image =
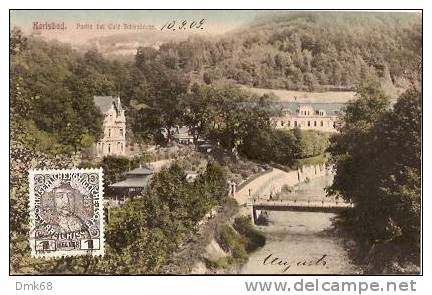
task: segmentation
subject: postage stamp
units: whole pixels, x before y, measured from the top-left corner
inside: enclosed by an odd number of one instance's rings
[[[103,199],[103,174],[102,169],[66,169],[62,170],[29,170],[30,203],[30,245],[33,257],[51,257],[85,255],[104,255],[104,224]]]

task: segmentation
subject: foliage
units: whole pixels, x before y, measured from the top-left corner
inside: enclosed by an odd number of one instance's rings
[[[270,105],[272,101],[272,97],[266,96],[258,97],[237,87],[229,86],[214,87],[194,85],[190,94],[184,98],[184,107],[186,111],[184,124],[189,127],[196,140],[201,137],[213,139],[218,142],[225,148],[231,150],[236,148],[244,141],[247,136],[250,136],[259,130],[270,126],[270,122],[271,110]]]
[[[82,54],[59,42],[47,42],[32,36],[26,36],[16,27],[11,32],[10,44],[11,64],[11,113],[13,121],[23,120],[40,131],[50,137],[57,151],[60,147],[63,154],[86,149],[101,136],[102,117],[93,104],[93,95],[120,95],[128,116],[128,132],[137,142],[152,140],[158,143],[166,142],[161,132],[177,125],[188,125],[193,131],[196,138],[200,135],[210,135],[228,149],[237,148],[248,134],[268,123],[262,107],[257,100],[250,105],[246,103],[249,95],[228,87],[217,89],[191,86],[190,81],[194,80],[202,84],[215,86],[222,77],[240,84],[266,88],[278,88],[312,90],[333,87],[337,89],[352,88],[360,81],[370,76],[378,77],[382,83],[404,88],[421,79],[421,18],[418,14],[396,13],[285,12],[268,14],[250,23],[251,27],[214,40],[196,37],[177,43],[171,42],[162,44],[158,50],[150,47],[139,47],[133,63],[106,60],[97,50],[90,50]],[[38,148],[50,153],[55,152],[44,145]]]
[[[269,163],[272,162],[283,165],[291,166],[295,163],[295,159],[302,159],[317,156],[324,153],[329,145],[329,135],[318,131],[294,129],[295,130],[284,130],[269,128],[259,130],[247,137],[239,149],[240,153],[250,159],[254,159]]]
[[[291,167],[294,169],[299,169],[300,167],[307,166],[314,166],[319,165],[326,164],[330,155],[327,151],[326,153],[320,154],[320,155],[308,158],[300,159],[296,159]]]
[[[401,96],[393,107],[389,108],[388,100],[377,87],[371,87],[370,83],[359,90],[359,99],[349,105],[346,112],[344,125],[341,129],[340,135],[334,138],[331,149],[332,155],[331,161],[335,166],[337,172],[333,184],[329,189],[330,193],[340,196],[356,205],[351,215],[356,225],[356,230],[360,238],[372,244],[380,244],[389,243],[405,249],[401,253],[397,252],[386,253],[386,260],[381,265],[377,262],[375,271],[381,271],[394,263],[402,265],[407,262],[419,265],[420,244],[421,172],[421,92],[415,89],[411,89]]]
[[[216,162],[208,162],[205,172],[199,177],[196,183],[201,186],[217,200],[220,202],[227,196],[228,192],[227,181],[226,174],[222,167]]]
[[[106,226],[105,236],[106,240],[105,257],[67,257],[48,260],[31,257],[28,242],[28,192],[27,171],[31,168],[51,167],[70,168],[77,165],[77,159],[59,156],[55,157],[34,152],[26,148],[13,145],[11,151],[12,162],[11,167],[11,206],[10,210],[11,230],[11,269],[13,273],[108,273],[112,274],[137,273],[157,273],[183,240],[182,239],[195,231],[195,226],[211,208],[217,205],[224,205],[231,214],[238,210],[238,204],[231,204],[226,197],[226,179],[218,166],[214,164],[209,164],[207,170],[193,183],[188,183],[185,179],[184,171],[175,165],[163,170],[159,174],[155,175],[148,193],[143,197],[127,202],[121,207],[110,210],[110,221]],[[106,164],[122,169],[126,168],[126,163],[123,159],[105,158]],[[224,185],[218,188],[217,184]]]
[[[325,133],[313,130],[300,130],[298,129],[293,131],[296,138],[296,144],[294,150],[298,152],[295,154],[295,158],[300,159],[308,158],[320,155],[324,153],[327,149],[329,145],[329,135]]]
[[[183,110],[181,102],[189,87],[189,78],[175,67],[167,66],[165,59],[155,59],[157,52],[152,48],[139,48],[136,57],[136,67],[140,77],[144,77],[144,81],[137,80],[141,85],[134,96],[137,102],[143,103],[149,107],[130,113],[137,119],[133,121],[133,129],[146,135],[155,138],[161,139],[161,133],[162,129],[170,131],[174,127],[182,124]],[[171,132],[167,132],[168,142],[171,138]]]
[[[80,58],[69,46],[54,42],[48,43],[31,38],[23,37],[19,29],[14,29],[11,34],[11,86],[11,111],[13,123],[22,128],[30,133],[35,133],[34,139],[30,136],[17,138],[22,144],[27,144],[33,148],[53,153],[57,152],[70,153],[78,151],[91,145],[101,134],[102,115],[98,111],[94,105],[92,95],[98,94],[86,82],[83,76],[86,70],[91,70],[93,66],[89,57],[85,66],[80,62]],[[32,145],[32,141],[39,140],[46,141],[46,137],[51,141],[53,148],[48,144]],[[96,83],[95,77],[92,77],[91,82]]]
[[[247,262],[248,258],[248,255],[246,250],[247,240],[245,237],[239,234],[229,225],[226,224],[221,226],[219,230],[219,234],[218,241],[221,246],[225,251],[229,251],[234,260],[240,264]]]
[[[124,173],[125,173],[139,166],[138,160],[134,159],[129,159],[125,157],[107,156],[102,159],[101,166],[103,168],[104,174],[104,181],[105,185],[109,185],[116,182],[120,181],[124,177]]]
[[[226,224],[219,226],[217,239],[222,248],[223,249],[231,254],[231,259],[226,260],[224,259],[210,263],[210,267],[216,268],[219,267],[224,267],[228,264],[242,264],[248,261],[248,253],[249,253],[264,245],[266,240],[264,234],[254,228],[248,216],[235,217],[233,226]]]
[[[162,60],[164,64],[174,69],[178,69],[192,74],[198,72],[206,84],[225,78],[233,80],[240,84],[263,88],[301,90],[320,90],[331,87],[338,89],[352,88],[360,81],[372,75],[390,85],[404,88],[421,79],[421,56],[422,44],[421,15],[413,13],[375,13],[345,12],[272,12],[259,17],[245,28],[217,39],[192,38],[178,43],[165,43],[158,51],[152,50],[152,58]]]
[[[236,217],[234,221],[233,227],[235,228],[237,232],[243,235],[247,238],[247,243],[246,248],[247,252],[251,252],[255,250],[260,247],[263,247],[266,241],[265,235],[260,231],[254,228],[254,227],[249,216],[242,216],[240,217]]]
[[[223,175],[213,172],[215,168],[209,165],[208,170],[193,183],[186,182],[184,171],[174,163],[170,168],[163,170],[155,176],[147,194],[142,198],[128,202],[122,207],[113,212],[113,217],[107,236],[107,243],[113,248],[121,251],[120,255],[129,255],[137,260],[131,259],[129,263],[133,264],[134,271],[156,273],[170,255],[188,233],[194,230],[195,226],[211,208],[217,204],[222,195],[213,195],[209,188],[215,188],[215,183],[223,183],[226,188],[226,180],[224,184]],[[127,273],[130,265],[121,265]],[[154,248],[139,246],[151,243]]]

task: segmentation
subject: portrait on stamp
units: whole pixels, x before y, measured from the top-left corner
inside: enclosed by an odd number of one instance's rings
[[[29,170],[30,198],[30,244],[32,251],[32,255],[47,257],[81,255],[103,255],[103,215],[102,200],[103,196],[102,181],[102,169],[74,169],[70,170]]]

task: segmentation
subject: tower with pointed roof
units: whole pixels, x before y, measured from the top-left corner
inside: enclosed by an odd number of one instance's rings
[[[122,107],[120,97],[108,96],[94,96],[94,103],[104,116],[103,127],[104,133],[103,137],[96,144],[96,152],[98,157],[102,157],[110,155],[115,155],[120,156],[125,155],[126,145],[126,139],[125,135],[126,131],[126,121],[124,109]]]

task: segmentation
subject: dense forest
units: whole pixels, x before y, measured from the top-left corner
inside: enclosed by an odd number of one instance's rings
[[[229,79],[241,84],[263,88],[275,88],[295,90],[352,89],[358,82],[370,75],[374,75],[390,86],[406,88],[414,81],[418,81],[421,65],[421,51],[422,45],[421,16],[414,13],[390,13],[304,12],[287,12],[265,15],[257,19],[252,23],[216,41],[199,38],[191,38],[184,42],[163,44],[159,50],[159,55],[165,59],[166,66],[174,69],[178,68],[188,72],[198,73],[208,83],[222,79]]]

